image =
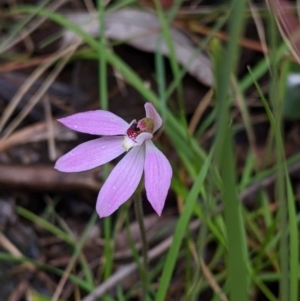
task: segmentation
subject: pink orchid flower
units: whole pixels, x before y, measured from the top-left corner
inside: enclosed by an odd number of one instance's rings
[[[146,117],[138,121],[134,120],[129,124],[121,118],[110,112],[102,110],[98,110],[75,114],[68,117],[59,119],[58,121],[70,128],[79,132],[107,136],[86,142],[81,144],[60,158],[56,163],[55,168],[60,171],[67,172],[78,172],[88,170],[106,163],[114,159],[126,151],[128,152],[121,160],[112,171],[100,191],[97,200],[96,209],[100,217],[109,216],[133,195],[142,177],[144,171],[145,188],[148,200],[158,215],[161,215],[170,185],[172,174],[172,169],[170,164],[162,152],[155,146],[151,140],[154,133],[162,126],[162,120],[152,103],[145,103]]]

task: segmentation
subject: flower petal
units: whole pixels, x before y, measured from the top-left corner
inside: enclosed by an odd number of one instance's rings
[[[126,121],[114,114],[108,111],[100,110],[96,110],[87,112],[74,114],[70,116],[63,118],[57,120],[69,128],[70,128],[79,132],[91,134],[96,135],[124,135],[129,125]]]
[[[144,107],[145,107],[146,115],[147,118],[151,118],[153,120],[154,126],[153,133],[155,133],[162,125],[162,119],[155,108],[153,104],[149,102],[147,102]]]
[[[144,168],[145,176],[145,187],[148,200],[151,204],[153,208],[157,213],[160,217],[170,185],[172,176],[172,170],[171,166],[169,162],[163,153],[155,146],[151,140],[145,142],[146,147],[145,164]]]
[[[141,133],[136,137],[136,141],[137,145],[141,145],[147,140],[148,140],[152,139],[153,135],[150,133],[149,133],[143,132],[145,133]]]
[[[76,147],[72,150],[60,158],[59,158],[54,167],[60,171],[67,172],[77,172],[91,169],[98,166],[102,165],[112,160],[120,155],[125,151],[122,145],[123,137],[119,136],[115,137],[106,137],[100,138],[83,143]]]
[[[97,201],[96,209],[100,217],[105,217],[110,215],[122,205],[126,201],[130,198],[136,189],[141,179],[143,171],[144,166],[145,154],[145,149],[144,145],[135,147],[118,163],[109,176],[106,181],[103,185],[99,193]]]

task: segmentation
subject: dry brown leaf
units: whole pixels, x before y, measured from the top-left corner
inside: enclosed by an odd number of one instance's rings
[[[289,49],[296,60],[300,64],[300,39],[299,22],[298,18],[294,12],[292,11],[292,7],[289,1],[283,0],[267,0],[267,3],[274,14],[276,19],[279,31],[281,34]]]
[[[118,11],[105,14],[105,34],[106,38],[124,42],[138,49],[148,52],[153,52],[157,51],[159,38],[162,37],[160,22],[156,15],[139,9],[122,9]],[[202,83],[208,86],[213,86],[213,77],[211,63],[208,57],[204,54],[200,53],[195,56],[196,46],[192,41],[177,28],[171,27],[171,32],[178,62],[187,69],[189,73]],[[65,14],[68,19],[78,25],[88,33],[93,36],[97,36],[99,32],[98,17],[92,20],[90,14],[84,12],[80,13]],[[73,42],[76,36],[73,32],[67,31],[63,37],[63,45],[67,45]],[[170,54],[166,43],[161,39],[161,51],[166,57]]]

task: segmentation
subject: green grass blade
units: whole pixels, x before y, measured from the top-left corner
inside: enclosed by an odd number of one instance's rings
[[[172,244],[169,250],[166,261],[160,281],[158,290],[154,301],[164,301],[166,294],[174,268],[178,255],[182,240],[186,232],[186,228],[193,212],[194,207],[198,198],[198,195],[201,189],[211,163],[211,154],[206,160],[203,165],[199,173],[188,196],[183,210],[179,218],[175,231]]]
[[[237,63],[238,55],[238,42],[243,26],[243,20],[246,1],[234,0],[231,3],[231,10],[229,20],[229,40],[226,51],[222,54],[222,50],[217,43],[214,54],[214,58],[216,77],[216,92],[218,111],[217,133],[215,145],[216,152],[215,159],[220,168],[220,172],[223,184],[223,188],[221,190],[223,198],[226,232],[228,244],[227,266],[228,274],[228,285],[230,301],[244,301],[248,300],[248,293],[247,286],[250,284],[246,268],[247,256],[245,233],[244,226],[242,220],[240,204],[237,195],[234,156],[232,141],[232,135],[230,127],[229,110],[230,99],[228,99],[228,94],[231,75],[233,74]]]
[[[49,222],[26,209],[18,206],[16,208],[17,215],[18,214],[27,219],[40,226],[48,231],[54,235],[60,238],[71,245],[74,245],[74,240],[72,236],[61,230]]]
[[[14,262],[19,263],[29,263],[33,265],[38,268],[51,272],[57,275],[62,276],[64,272],[64,271],[52,266],[43,263],[37,262],[37,261],[27,257],[19,257],[19,258],[9,254],[2,252],[0,252],[0,261]],[[68,277],[69,280],[80,287],[80,288],[89,293],[91,290],[89,285],[86,281],[81,279],[78,277],[71,274],[69,274]]]
[[[289,214],[289,239],[290,259],[289,257],[290,275],[289,277],[290,281],[290,301],[299,301],[299,281],[298,277],[299,273],[299,240],[298,242],[299,235],[295,206],[295,202],[291,184],[290,180],[286,172],[287,188],[288,214]]]
[[[3,51],[12,40],[15,37],[21,32],[24,28],[39,12],[43,7],[45,7],[50,0],[44,0],[36,7],[35,8],[25,19],[15,24],[15,25],[10,31],[6,37],[1,41],[0,46],[0,53],[4,52]]]

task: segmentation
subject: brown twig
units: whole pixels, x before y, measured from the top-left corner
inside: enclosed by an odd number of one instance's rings
[[[100,188],[100,183],[95,179],[94,172],[70,173],[62,173],[54,169],[52,165],[27,166],[9,165],[0,165],[0,184],[1,190],[16,189],[20,190],[21,189],[35,191],[66,191],[64,192],[73,191],[80,191],[87,190],[97,192]]]

